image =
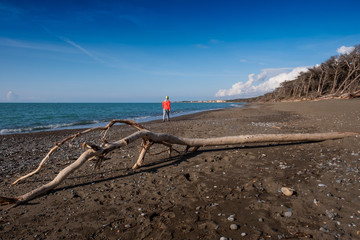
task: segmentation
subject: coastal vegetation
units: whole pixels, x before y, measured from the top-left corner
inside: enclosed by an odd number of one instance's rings
[[[300,74],[295,80],[281,82],[281,85],[272,92],[263,95],[258,97],[247,99],[249,101],[271,101],[294,100],[308,100],[320,98],[347,98],[360,97],[360,44],[354,46],[352,51],[346,54],[341,54],[336,56],[332,56],[327,60],[319,65],[309,68],[309,70]]]

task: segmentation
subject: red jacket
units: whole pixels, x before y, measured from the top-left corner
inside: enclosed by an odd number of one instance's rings
[[[163,109],[168,110],[170,110],[170,101],[168,100],[164,100],[162,103]]]

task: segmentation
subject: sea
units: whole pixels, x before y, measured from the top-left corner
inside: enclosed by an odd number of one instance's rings
[[[89,128],[93,127],[104,126],[110,121],[114,119],[130,119],[139,122],[146,122],[148,121],[162,119],[162,103],[0,103],[0,135],[45,131],[66,129]],[[211,110],[238,107],[244,106],[242,103],[211,103],[175,102],[171,104],[171,117],[173,117]]]

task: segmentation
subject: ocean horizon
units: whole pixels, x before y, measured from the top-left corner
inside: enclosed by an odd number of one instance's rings
[[[0,135],[56,130],[84,128],[89,128],[93,127],[104,126],[110,121],[114,119],[130,119],[139,122],[145,122],[162,119],[162,107],[161,103],[127,103],[122,103],[0,103],[0,114],[1,118],[0,125]],[[215,103],[173,102],[171,105],[171,117],[175,117],[204,111],[228,108],[236,107],[240,107],[244,105],[243,103]]]

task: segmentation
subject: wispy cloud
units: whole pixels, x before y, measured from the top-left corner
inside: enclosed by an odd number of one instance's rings
[[[19,8],[6,4],[0,2],[0,17],[12,17],[20,15],[22,12],[23,11]]]
[[[96,57],[90,52],[78,44],[74,42],[69,39],[61,37],[59,38],[61,39],[65,42],[78,49],[90,57],[98,59],[96,58],[98,57]]]
[[[205,49],[209,48],[209,46],[202,44],[196,44],[196,47],[201,49]]]
[[[0,37],[0,46],[30,49],[39,50],[55,52],[71,52],[71,48],[69,47],[58,46],[58,45],[46,43],[42,43],[26,41],[15,39]]]
[[[55,34],[47,28],[43,26],[43,28],[46,32],[52,36],[57,38],[73,47],[74,47],[79,50],[83,53],[95,60],[104,64],[108,64],[105,61],[99,58],[91,52],[82,46],[77,43],[76,43],[68,38]]]
[[[263,69],[261,73],[257,75],[253,73],[248,76],[248,81],[235,83],[230,89],[221,89],[216,93],[216,97],[231,97],[229,96],[245,97],[258,96],[263,94],[274,90],[279,87],[281,83],[288,80],[292,80],[299,76],[300,73],[308,71],[308,67],[296,67],[298,68],[293,68]]]
[[[167,71],[149,71],[145,72],[153,75],[168,76],[172,76],[191,77],[209,77],[228,78],[234,78],[239,77],[239,74],[233,73],[235,74],[228,73],[230,74],[221,74],[205,72],[196,72],[198,73],[190,72],[185,72]]]
[[[215,39],[211,39],[206,43],[204,44],[200,43],[202,44],[197,44],[195,45],[197,48],[206,49],[210,48],[213,44],[214,45],[221,43],[222,41]]]
[[[341,47],[337,49],[337,52],[340,54],[348,54],[352,52],[355,48],[356,47],[350,46],[352,47],[341,46]]]

